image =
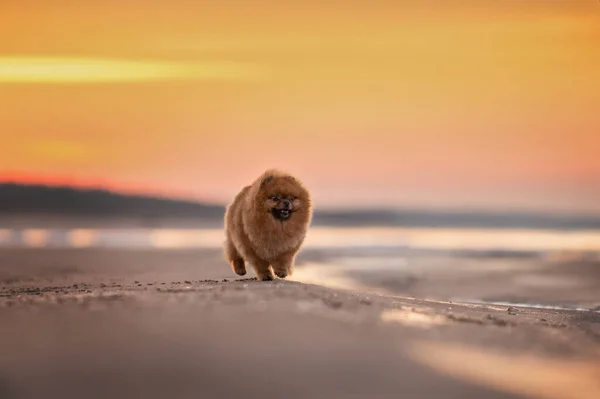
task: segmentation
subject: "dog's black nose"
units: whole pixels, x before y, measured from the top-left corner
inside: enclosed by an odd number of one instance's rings
[[[288,200],[284,200],[283,203],[284,208],[286,208],[286,209],[291,207],[291,202]]]

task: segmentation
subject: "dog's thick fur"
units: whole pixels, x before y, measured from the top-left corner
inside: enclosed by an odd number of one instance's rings
[[[274,279],[273,271],[280,279],[292,274],[296,256],[304,240],[312,215],[312,208],[310,194],[300,181],[288,174],[277,170],[269,170],[264,173],[252,184],[243,188],[228,207],[225,216],[225,227],[226,231],[225,254],[235,273],[242,276],[246,274],[246,261],[252,265],[259,280],[266,281]],[[284,216],[278,216],[282,210]],[[289,206],[290,212],[285,211]]]

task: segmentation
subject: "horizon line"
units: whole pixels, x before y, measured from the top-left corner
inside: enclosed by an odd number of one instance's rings
[[[130,187],[118,188],[122,185],[111,184],[103,179],[97,179],[103,184],[96,184],[88,182],[83,182],[79,179],[71,177],[56,177],[51,181],[45,181],[38,179],[31,179],[19,180],[12,178],[6,178],[4,173],[0,173],[0,185],[16,185],[33,187],[58,188],[86,191],[102,191],[117,195],[134,197],[153,198],[179,202],[194,203],[200,205],[227,207],[227,201],[213,201],[196,196],[168,194],[168,190],[152,189],[142,189],[140,185],[135,188]],[[516,215],[560,218],[569,217],[581,218],[583,217],[600,218],[600,214],[594,213],[544,211],[525,209],[500,209],[465,207],[453,207],[441,208],[405,206],[394,207],[390,206],[375,206],[371,205],[365,206],[348,205],[343,207],[335,206],[323,206],[314,210],[318,212],[323,211],[333,214],[376,212],[392,213],[416,213],[454,215],[468,214],[473,215],[500,216],[504,215],[517,216]]]

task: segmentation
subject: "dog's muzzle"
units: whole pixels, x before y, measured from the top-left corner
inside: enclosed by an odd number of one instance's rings
[[[278,220],[282,221],[286,220],[290,218],[292,214],[292,210],[290,209],[281,209],[273,208],[272,211],[273,216]]]

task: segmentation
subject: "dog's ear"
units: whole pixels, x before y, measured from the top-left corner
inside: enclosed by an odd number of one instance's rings
[[[270,182],[273,178],[273,176],[271,175],[268,175],[264,176],[261,182],[260,186],[261,188],[263,187]]]

